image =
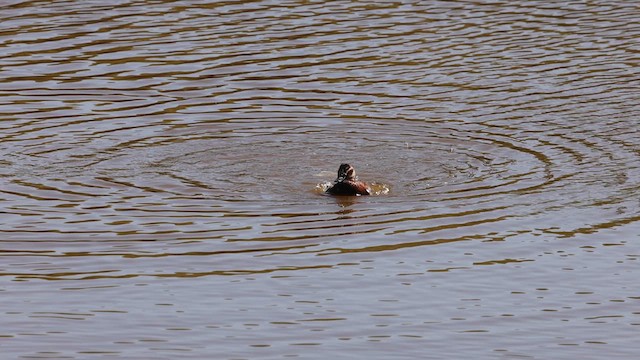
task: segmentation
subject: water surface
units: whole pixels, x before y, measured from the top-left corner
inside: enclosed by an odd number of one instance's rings
[[[247,359],[266,358],[414,359],[495,358],[568,359],[634,358],[639,353],[640,295],[637,285],[640,250],[640,69],[639,65],[640,10],[634,1],[540,3],[532,1],[328,1],[121,1],[107,3],[88,1],[8,1],[0,14],[0,261],[0,351],[8,358],[86,359]],[[361,179],[389,188],[387,195],[340,199],[320,194],[317,187],[334,179],[339,163],[351,162]]]

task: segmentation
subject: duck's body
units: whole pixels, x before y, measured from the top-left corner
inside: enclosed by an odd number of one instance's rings
[[[366,195],[370,195],[371,192],[369,187],[366,183],[357,180],[354,168],[348,164],[341,164],[336,181],[334,183],[330,188],[326,190],[326,193],[333,195],[347,196]]]
[[[343,181],[336,183],[330,188],[325,192],[332,195],[350,196],[365,195],[370,195],[370,192],[368,186],[362,182],[358,181]]]

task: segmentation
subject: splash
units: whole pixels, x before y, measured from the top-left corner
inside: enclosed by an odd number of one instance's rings
[[[315,185],[314,192],[315,192],[319,194],[323,194],[327,191],[326,190],[330,188],[332,184],[332,182],[325,181],[325,182],[320,183]]]
[[[390,188],[387,184],[374,182],[369,184],[371,189],[371,194],[376,196],[389,194],[390,190]]]

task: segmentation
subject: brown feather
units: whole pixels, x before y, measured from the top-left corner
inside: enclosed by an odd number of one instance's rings
[[[351,196],[360,195],[370,195],[370,191],[367,185],[360,181],[350,181],[346,180],[348,181],[337,182],[330,188],[326,192],[333,195]]]

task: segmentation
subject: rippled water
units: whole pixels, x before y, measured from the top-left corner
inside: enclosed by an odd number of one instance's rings
[[[544,2],[528,1],[326,1],[122,1],[5,1],[0,12],[0,272],[0,350],[5,358],[239,359],[272,358],[408,359],[501,358],[564,359],[634,358],[640,350],[640,291],[638,285],[640,246],[640,46],[640,7],[633,1]],[[317,188],[333,180],[340,162],[353,164],[361,178],[390,190],[387,195],[346,198],[325,197]]]

